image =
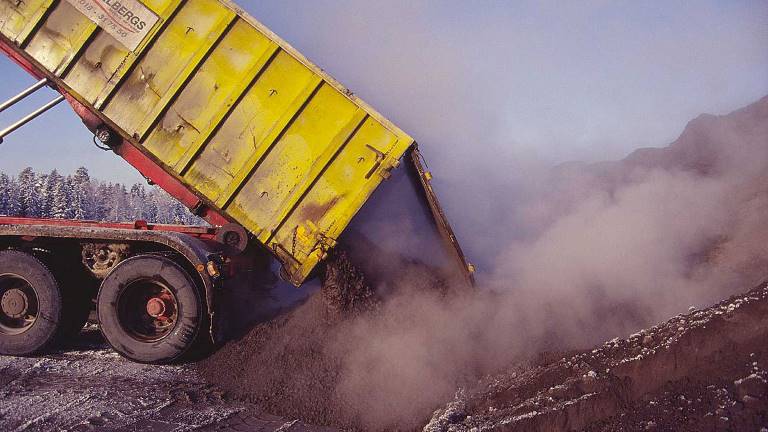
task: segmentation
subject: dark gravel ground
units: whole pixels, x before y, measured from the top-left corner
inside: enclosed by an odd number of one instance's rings
[[[248,403],[229,400],[218,390],[206,383],[195,372],[191,366],[157,366],[137,364],[120,357],[106,345],[95,327],[88,327],[73,346],[44,356],[32,358],[0,356],[0,431],[153,431],[160,432],[209,431],[331,431],[327,428],[312,427],[298,421],[269,415]]]

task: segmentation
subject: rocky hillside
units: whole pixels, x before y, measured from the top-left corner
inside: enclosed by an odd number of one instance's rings
[[[594,349],[512,368],[502,373],[484,378],[471,390],[458,392],[455,400],[436,412],[424,431],[573,431],[639,431],[643,430],[676,431],[759,431],[768,426],[768,287],[762,284],[744,295],[736,296],[707,309],[676,316],[664,323],[622,339],[614,339]]]

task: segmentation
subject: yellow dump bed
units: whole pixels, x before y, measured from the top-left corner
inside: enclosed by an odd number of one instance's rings
[[[372,193],[414,141],[237,6],[223,0],[0,0],[0,30],[2,37],[54,81],[57,87],[97,114],[126,139],[201,198],[209,206],[247,229],[279,258],[291,282],[301,283]]]

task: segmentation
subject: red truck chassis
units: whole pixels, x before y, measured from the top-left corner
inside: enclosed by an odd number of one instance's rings
[[[35,353],[78,332],[86,321],[95,302],[100,327],[111,345],[124,356],[140,362],[161,363],[178,360],[199,342],[212,339],[216,335],[215,292],[223,287],[225,279],[253,262],[253,256],[246,252],[249,236],[240,226],[205,227],[153,224],[142,221],[122,223],[10,217],[0,216],[0,349],[3,353],[21,355]],[[43,322],[48,331],[39,332]]]

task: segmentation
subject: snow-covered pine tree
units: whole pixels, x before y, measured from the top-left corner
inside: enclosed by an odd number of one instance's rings
[[[142,219],[149,221],[158,221],[160,212],[156,198],[156,194],[154,190],[149,191],[151,192],[146,192],[142,212]]]
[[[74,219],[95,219],[93,210],[92,187],[90,177],[88,171],[85,167],[79,167],[72,177],[71,185],[72,191],[72,196],[70,210]]]
[[[155,203],[157,211],[155,219],[158,223],[173,224],[184,224],[193,217],[187,208],[164,191],[158,188],[154,188],[151,193],[151,201]]]
[[[11,208],[12,190],[11,179],[7,174],[3,173],[0,176],[0,215],[12,215]]]
[[[111,186],[111,192],[109,202],[110,210],[108,216],[109,220],[120,222],[131,221],[131,215],[128,192],[126,188],[123,184],[118,183]]]
[[[176,224],[186,224],[188,221],[188,209],[178,201],[174,199],[169,200],[170,209],[170,213],[171,223]]]
[[[70,177],[60,177],[53,186],[52,195],[52,201],[51,216],[54,218],[74,218],[74,213],[71,208],[72,194],[71,180]]]
[[[137,183],[132,186],[129,193],[128,200],[129,211],[127,212],[130,220],[139,220],[143,219],[146,220],[145,216],[145,212],[146,190],[143,185]]]
[[[31,167],[27,167],[18,175],[18,185],[17,192],[19,208],[18,209],[18,215],[24,217],[39,217],[40,215],[39,211],[40,207],[39,202],[39,198],[36,187],[37,177]]]
[[[10,177],[10,184],[8,198],[8,206],[7,208],[9,216],[17,216],[20,214],[19,193],[19,189],[17,180],[13,177]]]
[[[109,218],[111,213],[111,196],[113,189],[113,185],[101,182],[99,182],[94,189],[93,204],[91,213],[93,219],[100,221],[113,220]]]
[[[159,188],[155,188],[152,193],[157,197],[156,200],[160,213],[159,219],[163,220],[163,223],[189,225],[206,225],[205,221],[199,217],[192,214],[190,210],[180,202],[163,190]]]
[[[63,182],[63,178],[55,168],[50,174],[39,176],[37,184],[39,197],[40,197],[40,217],[50,218],[54,217],[54,210],[55,192],[57,189],[61,189],[61,183]]]
[[[39,174],[36,178],[35,186],[37,197],[38,217],[49,218],[51,217],[51,190],[52,188],[49,174]]]

